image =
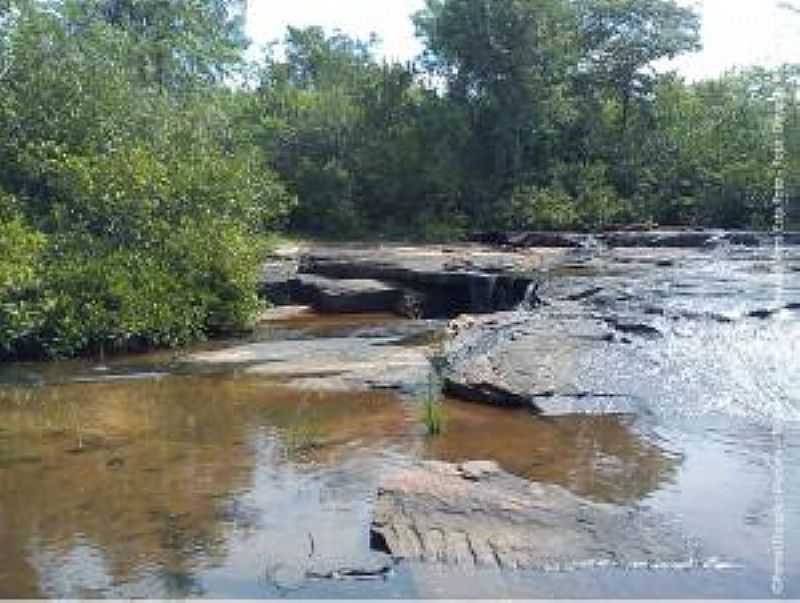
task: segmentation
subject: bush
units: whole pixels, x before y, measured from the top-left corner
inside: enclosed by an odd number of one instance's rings
[[[259,251],[252,239],[237,226],[213,218],[203,224],[190,222],[177,226],[170,236],[144,250],[111,246],[98,238],[63,237],[60,253],[53,253],[48,264],[42,299],[48,300],[44,323],[36,334],[37,346],[46,356],[66,356],[99,349],[110,350],[139,349],[154,346],[176,346],[216,333],[246,328],[259,306],[256,291]]]
[[[562,164],[556,168],[554,177],[559,186],[565,190],[573,199],[578,218],[575,227],[584,230],[594,230],[601,229],[608,224],[629,221],[632,217],[629,204],[621,198],[617,191],[609,182],[607,165],[602,162],[590,162],[592,163]]]
[[[16,350],[19,340],[27,338],[37,329],[40,322],[41,306],[37,299],[36,292],[40,279],[41,267],[40,258],[47,239],[30,227],[18,211],[16,199],[0,191],[0,358],[12,355]]]
[[[553,172],[550,185],[545,187],[521,186],[514,189],[509,206],[509,215],[506,222],[514,228],[554,230],[593,230],[601,228],[611,223],[629,220],[632,214],[629,204],[621,198],[608,181],[606,165],[600,163],[557,165]]]
[[[506,222],[514,228],[524,229],[565,230],[575,228],[579,222],[579,214],[574,200],[565,192],[557,188],[544,188],[524,186],[516,189],[512,195],[509,210]]]
[[[353,198],[353,177],[337,160],[329,160],[322,165],[304,156],[299,162],[299,166],[294,177],[298,197],[303,201],[298,206],[292,217],[292,226],[300,232],[307,232],[326,237],[342,239],[361,236],[367,231]]]
[[[247,327],[258,307],[256,292],[263,238],[284,221],[294,203],[267,165],[267,158],[251,142],[236,119],[242,111],[242,95],[200,77],[189,81],[153,82],[131,56],[138,47],[132,33],[105,21],[80,3],[22,3],[14,26],[3,36],[0,85],[0,189],[0,265],[0,357],[67,356],[98,350],[178,345],[211,334]]]
[[[52,233],[47,239],[23,232],[18,219],[2,224],[9,233],[3,240],[36,253],[41,262],[35,294],[4,308],[9,316],[13,308],[15,320],[6,317],[2,342],[6,355],[68,356],[90,351],[179,345],[211,334],[247,328],[259,306],[256,291],[262,247],[258,240],[287,213],[291,201],[254,153],[227,154],[208,147],[167,155],[152,145],[138,143],[116,148],[107,154],[73,155],[53,151],[41,164],[40,177],[51,199],[39,221]],[[12,256],[9,263],[16,268],[14,291],[21,290],[24,273],[19,266],[31,263]]]

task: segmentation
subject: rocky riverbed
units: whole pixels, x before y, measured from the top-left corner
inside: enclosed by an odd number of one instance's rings
[[[614,233],[593,240],[581,235],[551,235],[528,233],[492,237],[504,247],[481,245],[364,248],[349,246],[309,249],[295,259],[296,272],[281,281],[289,299],[308,303],[320,313],[383,311],[414,318],[437,317],[413,328],[440,328],[445,319],[443,346],[398,354],[388,340],[331,342],[319,347],[320,361],[310,359],[305,366],[333,370],[326,349],[339,345],[350,349],[340,357],[344,374],[353,358],[372,358],[415,390],[423,379],[426,354],[449,396],[504,406],[525,406],[538,413],[609,412],[636,412],[647,398],[669,399],[675,392],[670,375],[683,374],[687,368],[716,360],[700,346],[694,358],[687,348],[683,358],[665,357],[663,350],[690,347],[692,333],[723,338],[778,322],[794,330],[800,309],[799,261],[793,246],[776,268],[768,235],[701,231],[673,233]],[[682,386],[681,395],[700,396],[723,389],[734,378],[723,365]],[[559,244],[553,237],[563,237],[577,245],[520,249],[522,242]],[[366,367],[377,387],[404,387],[381,378],[378,366]],[[289,356],[293,353],[273,348],[272,356]],[[263,370],[280,373],[279,363]],[[626,243],[617,247],[610,244],[624,239]],[[367,383],[364,372],[356,381]]]
[[[798,596],[799,474],[800,253],[789,245],[777,259],[766,234],[696,233],[625,233],[601,238],[579,235],[495,234],[480,243],[439,246],[309,245],[279,252],[266,264],[263,291],[277,302],[247,340],[219,341],[182,352],[43,365],[21,364],[0,367],[0,596],[268,596],[519,596],[769,596],[779,573],[786,594]],[[443,387],[445,430],[439,437],[427,437],[420,416],[420,399],[435,385]]]

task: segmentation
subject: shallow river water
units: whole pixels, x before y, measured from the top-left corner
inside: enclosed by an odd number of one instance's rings
[[[663,372],[639,377],[653,380],[653,395],[636,414],[547,416],[447,400],[445,434],[427,438],[416,402],[387,392],[327,392],[295,389],[230,367],[188,371],[168,353],[109,360],[11,365],[0,367],[0,597],[474,597],[699,596],[800,598],[800,313],[789,310],[764,319],[737,319],[752,311],[800,302],[800,253],[790,253],[777,271],[767,252],[744,251],[719,254],[683,254],[669,264],[631,253],[614,259],[614,270],[596,268],[591,258],[559,270],[551,279],[616,279],[636,296],[642,291],[672,309],[724,314],[736,322],[677,322],[669,338],[653,344]],[[594,501],[651,510],[680,524],[685,535],[695,543],[703,561],[668,568],[517,572],[400,563],[389,576],[367,581],[305,579],[308,558],[370,559],[369,522],[378,480],[388,472],[420,458],[451,460],[492,459],[516,475],[557,484]],[[324,337],[392,323],[398,319],[374,316],[351,319],[312,318],[259,333],[259,338]]]

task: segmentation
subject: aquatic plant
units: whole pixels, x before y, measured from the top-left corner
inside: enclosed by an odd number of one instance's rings
[[[426,394],[422,400],[421,417],[423,423],[429,436],[438,436],[444,431],[445,415],[441,397],[439,394],[440,388],[436,382],[435,377],[431,374],[428,381],[428,386]]]
[[[284,451],[287,457],[292,458],[302,457],[320,448],[324,445],[324,439],[320,424],[319,418],[315,413],[299,410],[293,421],[285,429],[283,436]]]

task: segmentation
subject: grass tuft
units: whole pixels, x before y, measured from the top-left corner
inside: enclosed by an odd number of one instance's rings
[[[283,439],[284,449],[287,456],[292,459],[302,459],[325,445],[324,435],[321,428],[318,418],[315,413],[299,412],[291,424],[286,427],[283,434]]]
[[[421,419],[429,436],[438,436],[444,431],[445,417],[444,409],[438,387],[435,387],[434,378],[432,373],[429,378],[427,393],[422,401],[421,414]]]

